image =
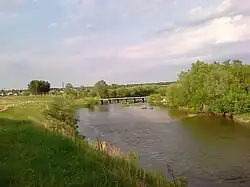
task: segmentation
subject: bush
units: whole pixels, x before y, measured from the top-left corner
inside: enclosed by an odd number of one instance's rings
[[[160,104],[161,102],[163,97],[159,94],[151,94],[148,98],[148,102],[152,104]]]
[[[179,76],[179,78],[176,84],[173,84],[166,89],[166,96],[169,106],[174,107],[180,107],[191,108],[197,112],[206,112],[225,115],[230,115],[230,116],[238,114],[246,113],[250,113],[250,103],[249,105],[250,97],[249,89],[250,87],[250,65],[244,64],[238,60],[234,60],[233,62],[215,63],[211,64],[203,62],[198,61],[192,64],[192,67],[186,72],[182,72]]]
[[[55,98],[53,102],[47,104],[46,106],[43,110],[43,114],[47,122],[47,127],[48,127],[53,130],[57,131],[64,134],[73,136],[77,134],[76,129],[77,119],[75,115],[74,100],[64,97],[58,97],[60,98]]]

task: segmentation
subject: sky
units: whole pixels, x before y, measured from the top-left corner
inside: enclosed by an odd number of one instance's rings
[[[132,83],[166,81],[176,80],[179,72],[188,69],[193,62],[200,60],[210,62],[238,58],[246,63],[250,63],[250,0],[139,0],[0,0],[0,88],[25,88],[30,81],[34,79],[48,80],[55,87],[61,87],[62,81],[69,82],[76,86],[85,85],[92,85],[99,80],[103,79],[110,83]]]

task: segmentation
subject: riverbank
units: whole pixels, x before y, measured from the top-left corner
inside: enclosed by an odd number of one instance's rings
[[[226,115],[220,114],[214,114],[203,112],[197,112],[187,107],[181,107],[177,108],[174,108],[180,111],[185,112],[187,113],[186,117],[192,117],[206,115],[212,115],[223,116],[238,123],[240,123],[244,125],[245,126],[250,127],[250,114],[244,113],[246,114],[233,115],[229,116],[225,114]],[[159,101],[153,100],[151,100],[150,103],[152,103],[154,105],[166,108],[169,108],[169,106],[166,101],[168,101],[165,99],[163,99]]]
[[[42,109],[47,102],[51,102],[50,98],[39,102],[28,102],[22,105],[15,105],[0,113],[0,182],[1,186],[16,186],[20,187],[35,186],[53,187],[70,186],[104,186],[113,187],[122,186],[126,187],[131,186],[140,187],[151,186],[155,187],[166,186],[180,186],[164,179],[164,177],[159,174],[145,172],[143,169],[137,167],[134,158],[122,155],[117,151],[111,155],[98,148],[103,149],[103,144],[95,146],[91,145],[86,141],[77,136],[73,137],[64,136],[44,127],[45,119],[42,113]]]
[[[237,115],[233,116],[233,120],[239,123],[243,124],[248,127],[250,127],[250,114],[240,114],[242,115]]]
[[[240,59],[230,60],[221,63],[217,62],[212,63],[208,63],[201,61],[195,61],[187,71],[182,71],[179,75],[176,83],[170,85],[163,91],[149,97],[153,101],[157,101],[167,103],[168,106],[178,108],[184,106],[197,113],[201,113],[217,115],[228,116],[236,121],[247,123],[249,122],[250,106],[250,97],[249,90],[250,82],[248,78],[250,71],[250,65],[239,60]]]

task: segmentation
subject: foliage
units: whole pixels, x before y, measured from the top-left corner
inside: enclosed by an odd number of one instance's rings
[[[93,108],[94,106],[99,104],[99,102],[100,102],[98,97],[86,97],[82,99],[76,99],[75,102],[75,106],[79,108],[79,107],[88,108]]]
[[[99,81],[95,84],[94,88],[95,86],[95,90],[98,95],[102,98],[107,98],[108,96],[108,87],[107,83],[103,80]]]
[[[162,95],[159,93],[155,94],[151,94],[148,98],[148,102],[151,104],[160,104],[162,100]]]
[[[73,90],[74,88],[72,84],[71,83],[67,83],[65,86],[65,90]]]
[[[101,80],[96,83],[94,87],[86,87],[82,86],[78,88],[73,88],[72,84],[67,84],[64,90],[65,95],[67,95],[76,99],[79,99],[87,97],[112,98],[133,97],[141,97],[148,96],[151,94],[153,94],[165,92],[165,88],[159,84],[143,84],[127,85],[123,85],[113,84],[109,85],[103,80]]]
[[[0,95],[2,96],[6,96],[6,92],[2,89],[1,91],[0,89]]]
[[[75,116],[75,114],[74,101],[68,98],[58,97],[54,99],[54,101],[47,104],[42,113],[47,121],[47,125],[49,125],[49,128],[64,134],[71,135],[75,135],[76,133],[76,128],[77,120]]]
[[[154,84],[146,85],[148,84],[142,85],[119,85],[115,84],[107,85],[107,83],[105,81],[101,80],[95,84],[95,90],[98,95],[102,98],[113,98],[132,97],[138,97],[147,96],[154,93],[157,93],[162,90],[160,89],[163,88],[159,85]]]
[[[26,90],[22,92],[24,93],[21,95],[25,96],[29,96],[30,94],[30,92]]]
[[[88,142],[83,140],[78,137],[70,138],[63,136],[57,131],[52,132],[43,127],[44,119],[41,114],[41,103],[36,103],[32,102],[22,106],[16,106],[11,110],[1,113],[0,124],[0,182],[1,186],[23,187],[32,186],[54,187],[69,186],[74,186],[83,187],[87,186],[106,187],[130,187],[139,186],[144,187],[148,186],[155,187],[185,187],[177,181],[181,180],[177,178],[172,181],[167,181],[161,174],[153,173],[149,173],[138,167],[135,161],[137,155],[131,154],[125,157],[116,157],[107,155],[103,152],[97,150],[90,146]],[[56,101],[51,101],[52,96],[26,97],[19,97],[12,97],[4,99],[9,103],[16,103],[17,100],[24,102],[39,100],[49,104],[50,109],[47,114],[51,115],[53,121],[58,123],[58,127],[69,121],[69,124],[74,124],[74,119],[68,116],[73,114],[69,108],[71,101],[60,99]],[[57,115],[55,111],[57,111],[61,114]],[[45,115],[46,119],[49,116]]]
[[[95,89],[86,89],[80,92],[81,94],[80,93],[81,97],[97,97],[97,93],[93,90]]]
[[[130,87],[126,86],[121,86],[117,88],[111,88],[109,89],[109,93],[108,97],[110,98],[121,97],[138,97],[147,96],[151,94],[158,93],[160,90],[160,86],[154,85],[140,85],[138,86],[134,86]]]
[[[221,63],[216,62],[211,64],[199,61],[193,63],[191,68],[186,72],[181,72],[178,79],[177,83],[169,86],[166,90],[166,98],[168,106],[177,107],[185,107],[193,110],[199,112],[206,112],[227,115],[231,115],[229,116],[250,112],[250,95],[249,91],[250,85],[250,65],[244,64],[239,60],[235,60],[231,62],[228,61]]]
[[[160,174],[148,173],[138,167],[130,160],[119,157],[114,157],[106,155],[96,150],[83,141],[79,139],[73,141],[65,137],[38,127],[30,121],[9,120],[5,118],[0,118],[0,158],[1,162],[0,173],[0,180],[1,186],[24,187],[30,186],[57,187],[65,186],[92,187],[115,187],[119,186],[124,187],[132,187],[139,186],[144,187],[148,186],[155,187],[177,187],[176,182],[168,182]]]
[[[35,95],[39,95],[48,94],[50,90],[50,83],[48,81],[38,80],[33,80],[28,84],[28,88],[31,94]]]
[[[67,95],[75,96],[76,98],[76,93],[72,84],[71,83],[67,83],[64,89],[64,93]]]

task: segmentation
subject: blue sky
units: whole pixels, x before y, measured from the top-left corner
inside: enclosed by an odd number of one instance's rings
[[[166,81],[175,80],[179,72],[188,68],[190,64],[198,59],[207,61],[224,60],[231,58],[240,58],[247,63],[250,59],[250,0],[245,0],[151,0],[0,0],[0,88],[25,88],[31,79],[42,79],[49,80],[54,87],[61,86],[62,81],[71,83],[75,85],[90,85],[101,79],[105,80],[109,83],[121,83]]]

